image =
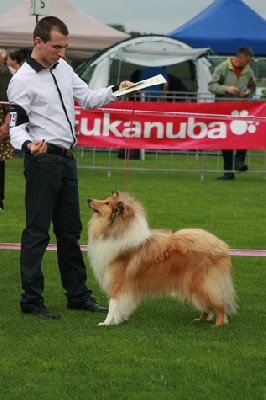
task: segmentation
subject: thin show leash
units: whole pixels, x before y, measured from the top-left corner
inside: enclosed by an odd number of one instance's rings
[[[124,178],[124,182],[123,191],[126,192],[127,190],[128,175],[129,165],[130,156],[131,144],[131,139],[133,120],[135,112],[136,102],[136,97],[134,97],[134,101],[132,110],[131,114],[129,130],[129,136],[128,147],[129,148],[125,149],[125,159]]]

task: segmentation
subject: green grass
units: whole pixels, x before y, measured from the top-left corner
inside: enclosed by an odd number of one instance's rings
[[[239,306],[238,314],[232,317],[228,326],[217,329],[208,324],[191,323],[198,313],[190,307],[170,299],[147,299],[141,304],[128,322],[119,326],[104,327],[96,325],[104,318],[99,314],[91,314],[66,310],[65,296],[61,284],[54,251],[47,251],[43,261],[43,269],[45,277],[45,300],[50,309],[63,315],[60,320],[46,320],[21,315],[19,311],[20,284],[19,267],[19,251],[0,250],[1,286],[0,338],[1,348],[1,371],[0,375],[1,399],[78,400],[180,400],[254,400],[266,399],[265,366],[265,257],[233,257],[233,275]],[[127,191],[136,196],[146,207],[151,228],[170,228],[174,230],[185,227],[201,227],[214,233],[227,242],[231,248],[266,249],[265,219],[266,175],[238,174],[236,182],[220,182],[215,180],[217,174],[209,172],[201,182],[198,173],[128,171]],[[21,158],[6,162],[6,191],[5,210],[0,213],[0,242],[19,242],[24,223],[24,183]],[[106,171],[79,169],[81,215],[84,226],[80,243],[87,244],[86,224],[91,215],[86,202],[87,197],[105,198],[114,189],[124,189],[124,171],[116,170],[108,179]],[[91,273],[85,253],[84,255],[88,270],[88,283],[99,303],[106,306],[107,300]],[[56,242],[51,232],[51,244]]]

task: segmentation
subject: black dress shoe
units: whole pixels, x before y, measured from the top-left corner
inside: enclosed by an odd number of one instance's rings
[[[29,304],[25,304],[21,305],[21,311],[25,314],[29,314],[35,316],[40,316],[51,319],[57,319],[61,317],[59,315],[54,313],[47,309],[45,305],[41,303],[27,303]]]
[[[235,178],[233,173],[226,173],[228,174],[224,174],[223,176],[217,178],[217,180],[234,180]]]
[[[99,306],[94,298],[90,297],[87,298],[87,299],[82,302],[76,304],[71,302],[69,299],[67,303],[67,308],[70,309],[81,310],[93,312],[108,313],[108,308],[103,307]]]
[[[236,170],[240,172],[246,172],[248,169],[248,165],[244,164],[239,164],[236,166]]]

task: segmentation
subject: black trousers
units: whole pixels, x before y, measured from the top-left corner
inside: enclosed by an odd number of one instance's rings
[[[4,200],[5,190],[5,161],[3,160],[1,161],[0,162],[0,202]]]
[[[22,233],[21,248],[21,277],[23,290],[21,304],[43,301],[42,293],[44,289],[44,278],[41,268],[42,259],[50,239],[49,234],[49,229],[52,222],[57,241],[57,254],[58,264],[61,276],[62,285],[66,292],[67,297],[74,303],[85,300],[92,292],[86,287],[86,269],[80,247],[78,242],[82,228],[79,205],[77,171],[76,162],[73,157],[65,157],[53,154],[46,154],[40,157],[36,157],[26,153],[24,161],[24,172],[26,183],[25,203],[26,209],[26,226]]]
[[[248,150],[237,150],[234,156],[234,150],[224,150],[222,151],[224,163],[224,169],[225,173],[227,173],[236,169],[237,169],[238,164],[244,164],[245,160],[246,152]]]

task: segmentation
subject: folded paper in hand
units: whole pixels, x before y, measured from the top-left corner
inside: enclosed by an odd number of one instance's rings
[[[167,82],[164,77],[160,74],[157,75],[152,77],[145,80],[140,81],[136,83],[129,87],[125,87],[114,92],[114,96],[119,97],[131,92],[140,90],[150,86],[162,84]]]

